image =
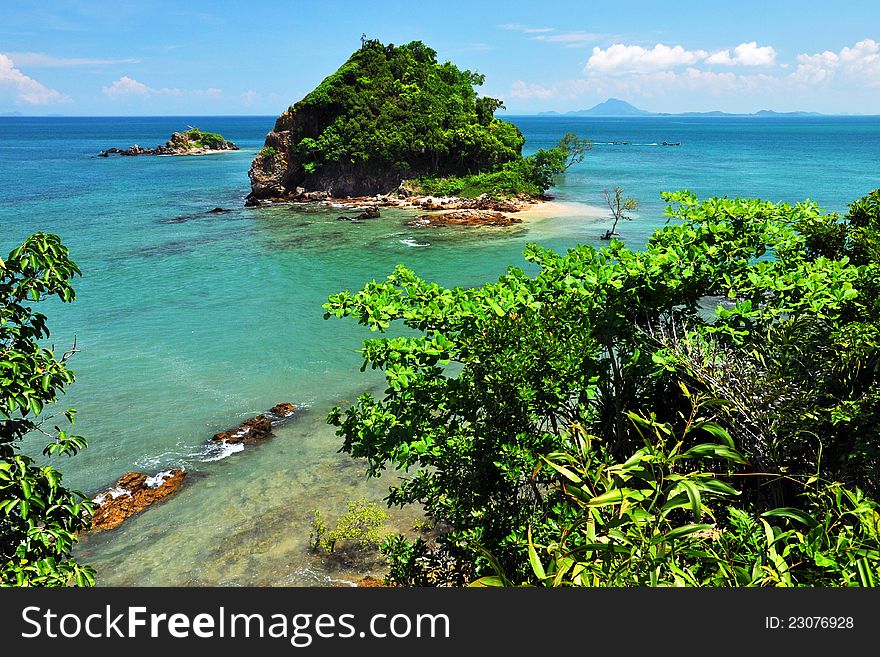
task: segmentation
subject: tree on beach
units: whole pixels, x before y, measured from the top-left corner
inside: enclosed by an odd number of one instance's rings
[[[40,434],[50,440],[43,450],[44,457],[72,456],[87,445],[86,440],[60,428],[60,418],[73,425],[75,409],[43,417],[43,409],[57,402],[58,397],[76,378],[66,363],[76,350],[75,346],[59,357],[39,343],[49,337],[45,315],[35,311],[30,305],[55,296],[63,302],[73,302],[75,294],[70,282],[80,271],[57,236],[36,232],[11,252],[5,262],[0,258],[0,586],[91,586],[94,582],[93,570],[72,560],[71,553],[78,531],[88,526],[91,513],[89,504],[80,493],[62,486],[62,474],[50,465],[39,466],[21,450],[21,442],[29,434]]]
[[[558,143],[556,148],[560,149],[564,154],[565,158],[563,170],[566,170],[575,164],[581,162],[585,159],[586,153],[592,149],[592,141],[586,138],[581,138],[575,133],[570,131],[565,133]]]
[[[614,220],[612,227],[600,239],[609,240],[614,236],[619,234],[616,231],[618,222],[622,219],[630,221],[632,217],[625,213],[637,210],[639,206],[639,202],[633,197],[623,197],[624,190],[618,185],[614,191],[613,195],[608,189],[604,189],[604,197]]]

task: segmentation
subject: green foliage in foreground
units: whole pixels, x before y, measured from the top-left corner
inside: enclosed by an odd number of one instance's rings
[[[880,310],[880,192],[854,202],[845,218],[824,212],[810,201],[791,206],[750,199],[713,198],[701,201],[687,191],[667,194],[669,225],[655,232],[644,251],[632,251],[615,239],[602,250],[580,245],[563,255],[530,245],[524,256],[541,269],[535,277],[513,267],[496,282],[478,289],[442,288],[399,266],[387,280],[330,296],[325,317],[351,317],[381,333],[400,322],[418,333],[415,337],[382,337],[364,342],[364,366],[383,369],[389,387],[380,400],[367,393],[346,410],[334,409],[328,418],[343,439],[342,451],[367,460],[371,476],[394,467],[409,473],[389,491],[390,505],[422,504],[428,517],[450,527],[439,549],[465,571],[472,569],[483,584],[765,586],[874,586],[880,575]],[[394,582],[420,583],[419,564],[430,561],[429,547],[400,540],[386,542]]]
[[[94,582],[92,570],[75,562],[70,555],[78,530],[89,523],[90,507],[81,494],[63,487],[61,473],[51,466],[37,466],[32,459],[19,451],[20,442],[27,433],[38,431],[50,439],[43,452],[46,456],[72,456],[86,446],[86,440],[50,424],[62,417],[72,425],[75,411],[71,408],[58,416],[40,417],[44,407],[53,404],[75,377],[65,364],[73,350],[58,358],[53,351],[40,346],[40,341],[49,337],[45,316],[28,305],[56,295],[63,302],[74,301],[75,295],[69,280],[81,273],[56,235],[36,233],[11,252],[5,262],[0,259],[0,585],[33,586],[90,585]]]

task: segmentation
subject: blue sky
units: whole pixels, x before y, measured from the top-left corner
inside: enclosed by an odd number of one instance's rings
[[[505,100],[509,113],[580,110],[610,97],[622,98],[648,110],[665,112],[723,110],[733,112],[810,110],[831,113],[880,114],[880,2],[856,0],[834,2],[742,0],[736,3],[586,0],[545,2],[345,0],[332,2],[195,0],[171,2],[163,0],[116,1],[2,0],[0,27],[0,113],[17,112],[30,115],[279,114],[337,68],[360,43],[361,33],[385,42],[400,43],[420,39],[439,52],[439,57],[487,75],[481,92]]]

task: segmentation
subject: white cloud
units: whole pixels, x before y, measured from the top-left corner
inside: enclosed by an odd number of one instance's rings
[[[586,47],[586,44],[600,40],[603,35],[579,31],[574,31],[570,32],[553,34],[542,34],[531,37],[532,40],[563,44],[566,48]]]
[[[167,87],[153,88],[128,76],[122,76],[109,85],[102,87],[102,93],[115,100],[134,98],[145,98],[155,96],[163,96],[177,98],[192,97],[206,99],[218,99],[222,97],[222,89],[216,88],[185,90]]]
[[[7,55],[0,53],[0,88],[13,89],[13,96],[16,102],[21,102],[33,105],[41,105],[58,102],[69,101],[69,97],[56,90],[48,88],[42,84],[24,74],[16,68],[12,59]]]
[[[507,23],[498,26],[502,29],[512,31],[518,31],[529,34],[540,33],[546,33],[555,31],[554,28],[546,27],[536,27],[515,23]]]
[[[851,47],[845,47],[839,52],[826,51],[814,54],[799,54],[797,58],[799,65],[791,77],[797,82],[810,85],[815,85],[835,79],[858,81],[873,87],[880,87],[880,44],[872,39],[864,39]]]
[[[533,84],[527,83],[521,80],[517,80],[513,82],[510,90],[507,95],[512,98],[525,99],[548,99],[555,96],[555,92],[551,89],[538,84]]]
[[[150,94],[152,90],[146,85],[134,79],[127,76],[123,76],[116,80],[109,86],[102,86],[102,92],[106,95],[115,99],[136,96],[145,96]]]
[[[632,73],[643,73],[662,70],[694,64],[701,60],[705,59],[708,53],[702,50],[689,51],[678,45],[671,47],[661,44],[657,44],[649,50],[636,45],[615,44],[604,50],[598,47],[593,47],[593,53],[588,62],[584,72],[619,74]]]
[[[606,48],[594,48],[582,78],[536,84],[517,79],[507,97],[538,102],[549,98],[558,103],[579,99],[601,100],[610,97],[628,98],[638,105],[640,100],[661,99],[684,110],[721,108],[731,111],[754,111],[753,103],[776,109],[829,110],[828,98],[862,98],[857,110],[844,105],[847,111],[877,112],[880,90],[880,42],[868,38],[839,50],[799,54],[795,60],[778,62],[778,53],[770,46],[760,46],[755,42],[748,42],[731,49],[709,52],[662,44],[649,48],[618,43]],[[707,98],[723,98],[727,106],[715,101],[706,103]],[[727,69],[713,68],[713,64],[731,68]]]
[[[63,68],[83,66],[95,66],[139,63],[140,60],[132,58],[122,59],[76,58],[61,58],[48,55],[44,53],[27,52],[8,53],[18,67],[32,67]]]
[[[769,66],[775,64],[776,52],[772,46],[758,46],[757,42],[753,41],[748,43],[743,43],[734,48],[732,57],[729,49],[716,52],[707,57],[704,61],[708,64],[714,64],[732,66],[740,65],[743,66]]]

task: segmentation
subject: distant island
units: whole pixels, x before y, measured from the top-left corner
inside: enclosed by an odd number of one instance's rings
[[[444,209],[494,211],[508,212],[536,201],[552,183],[553,175],[563,172],[568,156],[580,144],[574,137],[562,142],[560,146],[523,157],[522,150],[525,140],[517,125],[495,118],[495,111],[504,107],[502,100],[476,94],[475,88],[485,81],[482,75],[437,61],[436,52],[418,40],[398,47],[363,38],[361,45],[336,72],[328,76],[312,91],[280,115],[250,167],[251,192],[245,203],[250,206],[279,201],[319,201],[369,198],[375,206],[407,204],[426,207],[420,196],[433,206],[435,197],[442,197]],[[497,221],[497,217],[486,215],[485,220]]]
[[[651,117],[669,116],[692,117],[759,117],[763,118],[786,117],[797,117],[826,116],[820,113],[803,111],[785,112],[777,112],[770,110],[762,110],[752,113],[731,113],[719,111],[672,113],[660,113],[650,112],[636,107],[630,103],[616,98],[611,98],[588,109],[570,111],[563,113],[552,111],[540,112],[537,116],[585,116],[608,117],[632,117],[636,116]]]
[[[190,127],[187,131],[173,133],[165,145],[158,145],[154,148],[144,148],[136,144],[124,150],[119,148],[109,148],[98,153],[97,157],[108,157],[112,154],[124,156],[153,155],[198,155],[226,151],[238,150],[238,146],[234,143],[226,140],[221,134],[201,131],[197,128]]]

